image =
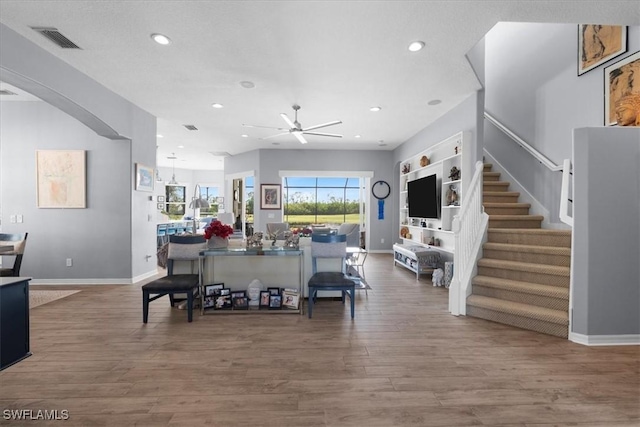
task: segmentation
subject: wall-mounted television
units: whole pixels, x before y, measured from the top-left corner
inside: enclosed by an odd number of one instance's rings
[[[409,217],[416,218],[428,218],[435,219],[439,218],[439,207],[436,174],[409,181],[407,185],[408,195],[408,209]]]

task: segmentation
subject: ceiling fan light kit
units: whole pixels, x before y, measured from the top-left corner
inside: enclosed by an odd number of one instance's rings
[[[256,127],[274,129],[283,131],[283,132],[260,139],[268,139],[287,134],[292,134],[298,139],[301,144],[307,144],[308,142],[303,135],[307,135],[331,137],[342,138],[342,135],[338,134],[319,132],[310,132],[310,131],[343,123],[339,120],[303,128],[297,119],[297,114],[301,107],[294,104],[292,107],[295,113],[293,122],[285,113],[281,113],[280,115],[285,122],[289,127],[288,129],[282,128],[262,126],[243,124],[244,127]]]

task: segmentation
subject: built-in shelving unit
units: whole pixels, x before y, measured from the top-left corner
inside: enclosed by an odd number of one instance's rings
[[[399,231],[402,244],[406,246],[417,245],[438,250],[445,256],[454,252],[454,236],[451,230],[453,218],[459,211],[463,193],[463,180],[470,178],[462,175],[463,163],[463,154],[470,138],[470,133],[460,132],[403,161],[400,166],[399,193]],[[439,195],[440,205],[438,209],[439,218],[413,218],[409,216],[408,201],[409,194],[407,190],[410,181],[429,176],[435,174]]]

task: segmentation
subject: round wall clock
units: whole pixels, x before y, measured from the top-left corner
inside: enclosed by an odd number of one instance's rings
[[[372,189],[372,193],[375,198],[379,200],[383,200],[387,198],[390,194],[391,189],[389,184],[386,181],[380,180],[373,184]]]

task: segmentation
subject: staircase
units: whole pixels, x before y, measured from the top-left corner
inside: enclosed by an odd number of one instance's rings
[[[467,299],[467,315],[564,338],[568,338],[568,316],[571,230],[541,229],[542,215],[529,215],[530,204],[518,202],[520,193],[509,191],[509,182],[500,181],[500,173],[491,171],[493,165],[485,163],[483,175],[483,205],[489,217],[488,241],[483,247],[483,258],[478,261],[478,275],[472,279],[472,293]]]

